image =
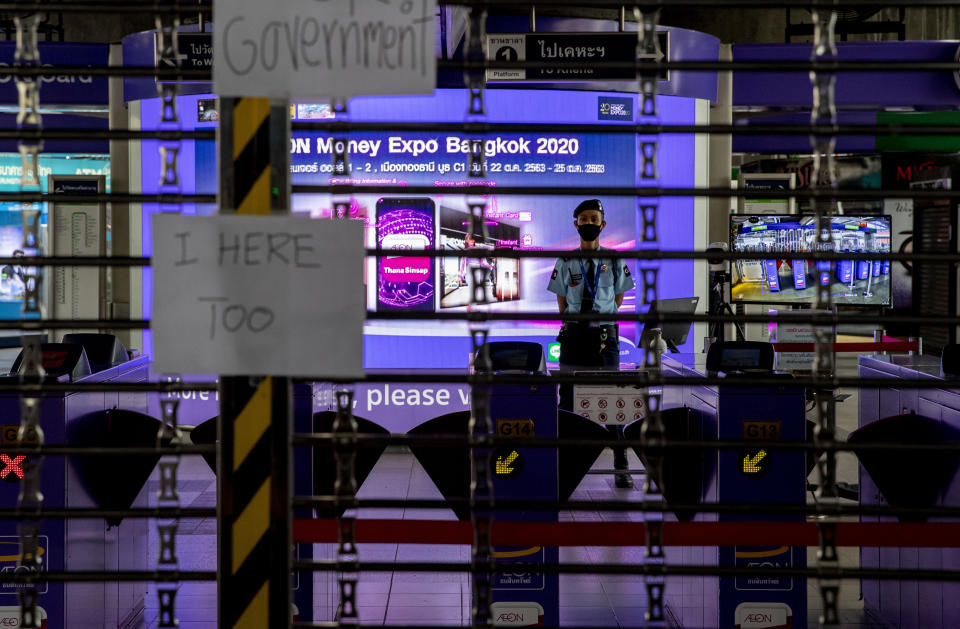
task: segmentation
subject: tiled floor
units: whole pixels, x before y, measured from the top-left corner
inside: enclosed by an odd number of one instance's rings
[[[449,625],[470,625],[470,584],[467,576],[454,573],[425,573],[397,572],[362,574],[358,589],[358,614],[362,624]],[[562,625],[608,627],[643,627],[647,601],[641,576],[561,575],[559,617]],[[412,455],[406,450],[387,451],[361,488],[360,497],[386,497],[437,498],[441,495]],[[182,569],[215,569],[216,548],[215,521],[207,519],[182,522],[177,543]],[[366,544],[359,547],[360,560],[387,561],[466,561],[471,556],[468,546],[375,544]],[[215,584],[183,584],[176,599],[181,629],[214,627],[216,612]],[[214,476],[200,458],[184,459],[181,471],[181,499],[183,505],[212,506],[216,503]],[[620,548],[562,548],[562,562],[639,564],[644,560],[642,547]],[[641,499],[639,474],[635,476],[637,490],[615,490],[611,476],[588,473],[573,498],[600,501],[615,497]],[[865,618],[856,581],[842,584],[840,605],[843,627],[880,627]],[[314,620],[332,620],[338,602],[335,588],[324,574],[315,577]],[[357,516],[415,519],[454,519],[453,512],[445,510],[365,510]],[[606,521],[642,518],[639,513],[563,512],[561,520]],[[844,433],[856,427],[856,395],[838,406],[838,425]],[[809,583],[809,627],[816,627],[821,603],[816,583]],[[856,463],[850,456],[840,458],[839,479],[857,482]],[[152,588],[147,599],[147,628],[157,627],[157,597]],[[841,565],[856,566],[859,558],[855,549],[842,549]],[[609,450],[598,459],[594,469],[610,469],[613,461]],[[332,557],[333,547],[316,545],[315,556]],[[815,549],[809,550],[808,565],[815,565]],[[640,468],[640,463],[630,452],[631,468]],[[668,581],[666,587],[690,587]],[[153,554],[157,546],[155,538],[151,545]],[[156,490],[156,478],[149,487]]]

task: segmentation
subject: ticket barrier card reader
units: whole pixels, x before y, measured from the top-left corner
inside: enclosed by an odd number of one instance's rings
[[[147,520],[130,518],[110,527],[104,520],[84,519],[49,519],[41,521],[38,552],[40,571],[55,571],[92,569],[147,570]],[[146,590],[145,583],[50,583],[39,583],[38,616],[46,629],[64,629],[68,627],[128,626],[142,619]],[[41,358],[47,381],[68,382],[137,382],[145,377],[147,362],[143,357],[130,359],[125,349],[116,359],[98,362],[94,370],[82,343],[44,343],[41,347]],[[45,394],[41,397],[39,421],[47,444],[69,443],[70,420],[115,408],[122,402],[125,409],[145,411],[147,394],[94,394],[76,392]],[[6,454],[2,448],[16,446],[21,411],[19,395],[0,395],[0,415],[9,419],[0,423],[0,459],[6,466],[0,473],[0,505],[6,508],[16,507],[29,456]],[[75,461],[66,457],[48,456],[43,459],[39,474],[44,508],[71,508],[92,506],[75,470]],[[0,573],[18,573],[27,569],[20,564],[20,542],[16,520],[0,521]],[[0,626],[20,626],[19,584],[0,584]],[[19,378],[23,363],[22,354],[14,363],[10,377]]]
[[[681,399],[670,397],[670,404],[680,403],[693,411],[702,423],[704,438],[710,438],[711,429],[718,440],[742,440],[746,445],[735,450],[723,449],[711,454],[715,465],[715,479],[704,499],[725,503],[805,504],[806,461],[804,452],[780,451],[766,447],[751,447],[750,441],[802,441],[806,438],[805,397],[803,387],[791,386],[789,375],[773,372],[774,352],[770,343],[740,342],[720,342],[712,345],[706,358],[694,356],[685,364],[666,356],[663,369],[691,376],[717,375],[726,379],[782,375],[784,385],[757,387],[750,386],[682,387]],[[716,603],[711,603],[705,593],[711,585],[704,577],[704,608],[693,612],[681,597],[675,599],[668,581],[666,592],[669,608],[681,626],[751,627],[766,629],[807,626],[807,586],[804,580],[745,573],[732,578],[720,578]],[[773,546],[720,546],[713,557],[719,566],[743,568],[803,567],[807,564],[805,547]],[[793,519],[776,513],[772,508],[770,514],[704,514],[701,518],[725,521],[781,521]]]
[[[765,260],[763,263],[765,277],[768,289],[772,292],[780,292],[780,282],[777,263],[777,260]]]
[[[841,260],[836,262],[836,277],[837,281],[844,284],[847,284],[852,280],[854,263],[852,260]]]
[[[493,621],[495,626],[559,626],[559,574],[539,569],[535,566],[556,565],[559,557],[557,547],[533,545],[522,547],[494,547],[497,571],[493,576]],[[496,499],[517,500],[557,500],[559,487],[557,453],[556,449],[512,447],[508,445],[494,449],[491,457],[493,492]],[[498,386],[492,389],[490,409],[493,426],[499,436],[521,435],[519,436],[557,438],[557,408],[556,387]],[[494,514],[494,521],[531,521],[554,522],[558,520],[557,511],[498,510]],[[511,566],[526,565],[522,569]]]
[[[802,260],[792,261],[791,267],[793,275],[793,282],[795,290],[802,290],[806,288],[806,261]]]
[[[492,578],[492,619],[494,626],[559,626],[559,574],[536,567],[558,564],[559,548],[537,545],[520,547],[494,547],[494,553],[497,569]],[[559,500],[558,454],[556,449],[514,447],[506,445],[493,449],[490,463],[494,497],[499,500]],[[554,438],[558,436],[557,386],[536,386],[504,385],[492,387],[490,405],[491,426],[498,436],[541,437]],[[488,344],[492,371],[497,372],[546,373],[542,347],[539,343],[502,342]],[[530,521],[553,522],[558,520],[557,511],[496,509],[493,521]]]
[[[831,265],[830,261],[817,261],[816,266],[819,277],[819,282],[821,286],[829,286],[832,280],[830,275]]]

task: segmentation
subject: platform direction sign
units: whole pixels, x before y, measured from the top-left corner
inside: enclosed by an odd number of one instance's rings
[[[487,58],[492,61],[503,62],[514,62],[523,61],[547,63],[547,67],[519,69],[487,69],[487,82],[506,81],[560,81],[637,80],[636,71],[632,66],[610,67],[614,64],[630,64],[639,60],[661,61],[669,59],[669,31],[659,31],[658,36],[660,52],[656,54],[637,54],[638,40],[636,33],[541,33],[487,34]],[[669,81],[669,73],[661,71],[658,78],[662,81]]]

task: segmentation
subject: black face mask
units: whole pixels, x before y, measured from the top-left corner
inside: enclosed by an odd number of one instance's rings
[[[579,234],[584,242],[591,242],[597,240],[602,229],[602,225],[588,224],[580,224],[577,228]]]

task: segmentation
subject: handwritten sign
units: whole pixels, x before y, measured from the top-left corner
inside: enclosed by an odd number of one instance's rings
[[[261,0],[215,0],[214,65],[214,91],[221,96],[253,96],[287,98],[347,98],[355,95],[379,94],[432,93],[436,84],[435,22],[436,0],[285,0],[281,2],[265,2]]]
[[[362,376],[362,335],[365,310],[363,280],[363,225],[356,221],[321,221],[297,217],[183,216],[170,214],[154,216],[154,257],[153,328],[156,371],[174,373],[213,373],[225,375],[334,376]]]

